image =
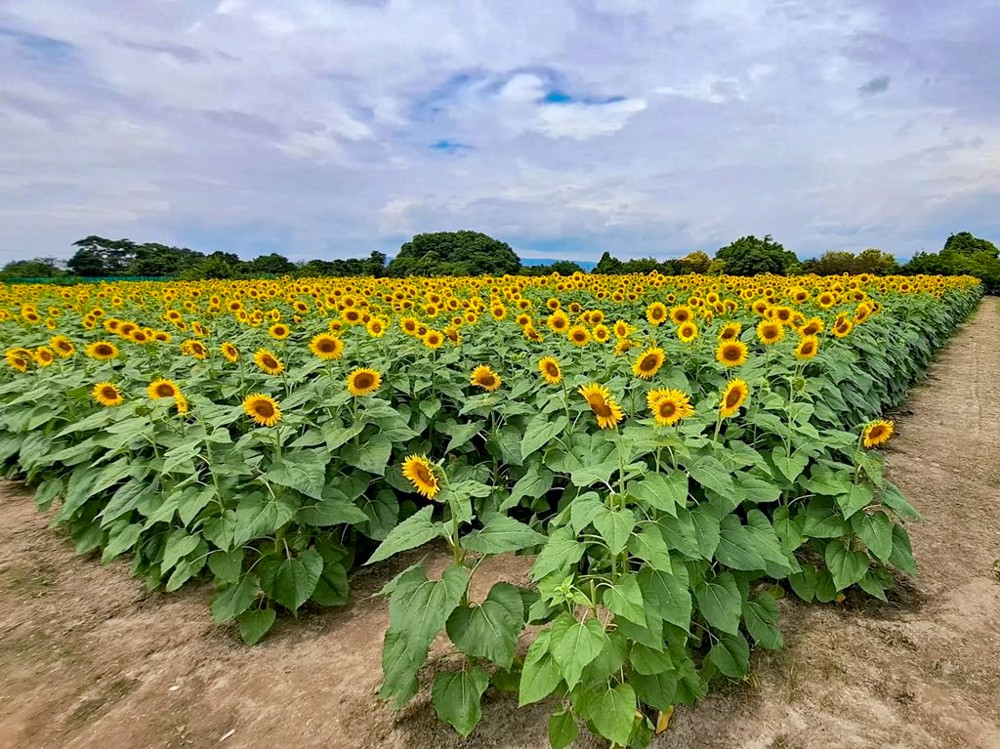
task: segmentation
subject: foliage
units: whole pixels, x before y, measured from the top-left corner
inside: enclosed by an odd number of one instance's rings
[[[790,594],[827,604],[852,588],[882,598],[897,572],[916,572],[903,522],[918,516],[885,475],[876,447],[892,428],[869,422],[899,402],[956,325],[974,310],[982,288],[970,278],[654,276],[219,281],[52,286],[0,286],[0,334],[8,360],[0,375],[0,470],[36,486],[36,503],[69,532],[80,553],[99,552],[104,563],[129,553],[135,573],[170,591],[201,575],[215,582],[211,613],[218,622],[234,621],[248,644],[264,637],[279,616],[347,601],[349,571],[439,539],[453,561],[438,575],[412,564],[389,583],[382,695],[400,707],[416,694],[430,645],[442,631],[459,654],[455,667],[435,673],[429,688],[437,715],[465,736],[476,729],[486,689],[516,689],[520,704],[551,700],[550,740],[559,747],[573,740],[582,725],[622,747],[648,744],[661,713],[701,698],[714,679],[746,676],[750,647],[779,648],[783,642],[775,599]],[[535,553],[531,590],[500,582],[479,598],[471,584],[485,559],[508,553]],[[668,426],[655,420],[647,405],[662,391],[681,393],[693,406]],[[728,367],[718,352],[721,336],[736,323],[748,360]],[[730,413],[720,411],[720,399],[740,382],[749,393]],[[597,418],[615,413],[609,403],[625,413],[615,428],[599,429]],[[540,376],[541,356],[556,359],[558,375]],[[782,333],[781,341],[764,344],[761,322]],[[531,643],[523,656],[518,646],[529,624]]]
[[[714,258],[725,262],[725,272],[730,275],[741,276],[752,276],[760,274],[770,274],[785,275],[796,269],[798,261],[794,253],[785,250],[781,244],[776,242],[767,234],[762,240],[752,235],[747,235],[718,250]]]
[[[997,247],[990,241],[974,237],[968,231],[950,236],[939,254],[917,253],[906,265],[902,271],[908,274],[931,274],[953,276],[969,275],[981,279],[986,292],[992,294],[1000,294],[1000,261]]]
[[[865,273],[884,276],[900,272],[896,258],[875,248],[869,248],[857,255],[848,251],[828,251],[816,259],[806,261],[802,263],[802,270],[824,276],[846,274],[855,275]]]
[[[505,274],[516,274],[521,267],[520,260],[508,244],[479,232],[464,230],[460,231],[418,234],[402,245],[398,254],[387,266],[387,274],[395,277],[414,276]]]

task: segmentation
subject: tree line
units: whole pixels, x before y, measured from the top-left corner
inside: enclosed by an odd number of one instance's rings
[[[367,258],[319,260],[296,263],[275,252],[245,261],[233,253],[215,252],[206,255],[194,250],[155,243],[138,244],[128,239],[115,240],[93,235],[75,242],[76,252],[66,262],[50,258],[13,261],[0,270],[0,279],[58,279],[118,277],[164,277],[184,280],[249,278],[266,276],[329,277],[365,276],[392,277],[450,275],[545,275],[557,272],[566,276],[584,269],[570,261],[559,261],[548,265],[524,266],[509,244],[479,232],[465,230],[418,234],[402,245],[398,254],[390,260],[385,254],[374,250]],[[642,274],[656,271],[670,276],[690,273],[739,275],[815,273],[821,275],[868,273],[878,275],[902,274],[971,275],[982,279],[989,293],[1000,293],[1000,261],[996,244],[965,232],[950,235],[939,253],[921,252],[902,265],[890,254],[871,247],[861,252],[831,251],[812,259],[802,260],[771,237],[744,236],[719,249],[712,258],[701,250],[682,257],[660,260],[650,257],[622,261],[605,252],[591,272],[603,274]]]

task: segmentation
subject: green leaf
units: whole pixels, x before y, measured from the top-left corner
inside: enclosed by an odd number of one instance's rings
[[[473,666],[469,669],[456,672],[439,673],[435,678],[432,688],[432,698],[438,718],[452,726],[464,738],[472,732],[481,718],[481,698],[489,683],[489,676],[481,666]]]
[[[848,534],[850,530],[840,513],[839,509],[828,498],[821,499],[813,497],[807,507],[803,532],[806,537],[823,538],[837,538]]]
[[[672,572],[672,567],[668,549],[661,533],[655,525],[646,525],[641,528],[640,532],[631,536],[628,541],[627,548],[632,555],[647,562],[654,568],[668,573]]]
[[[688,493],[688,476],[684,471],[673,470],[666,474],[660,473],[650,473],[641,480],[630,485],[628,492],[638,500],[672,515],[676,515],[678,507],[684,508]]]
[[[596,619],[592,618],[583,623],[568,614],[564,614],[555,620],[551,628],[550,650],[561,671],[563,678],[571,690],[579,681],[583,669],[600,655],[605,639],[604,629]]]
[[[749,645],[743,636],[739,634],[724,634],[709,652],[707,657],[718,669],[721,673],[732,678],[741,678],[747,674],[749,666]]]
[[[808,463],[808,457],[796,451],[789,456],[784,446],[779,446],[772,451],[771,457],[775,465],[790,483],[794,483],[798,477],[806,467]]]
[[[272,627],[276,619],[276,610],[269,608],[244,611],[238,618],[240,633],[245,644],[251,646],[257,643]]]
[[[836,495],[836,501],[842,512],[845,519],[849,519],[853,515],[871,504],[873,497],[871,489],[863,485],[852,484],[848,492]]]
[[[510,669],[523,623],[523,603],[516,587],[503,583],[497,583],[491,590],[486,600],[477,605],[460,606],[451,613],[446,624],[447,633],[458,649],[469,656],[485,658],[505,669]]]
[[[828,542],[824,554],[827,567],[832,577],[837,590],[840,591],[859,581],[867,572],[869,565],[869,558],[865,553],[858,551],[852,551],[838,539]]]
[[[710,455],[703,455],[688,466],[688,473],[701,485],[724,496],[734,494],[735,488],[730,474],[718,459]]]
[[[313,526],[321,527],[344,524],[353,525],[369,522],[369,516],[359,508],[341,491],[332,487],[327,487],[323,489],[323,497],[315,502],[308,502],[302,506],[298,512],[298,518],[302,523]]]
[[[640,626],[646,626],[646,617],[644,611],[644,603],[637,576],[633,574],[622,575],[615,583],[604,589],[603,600],[609,611]]]
[[[320,429],[327,445],[328,450],[333,451],[345,444],[364,430],[366,424],[361,421],[354,422],[345,428],[339,420],[327,421]]]
[[[102,551],[102,564],[107,564],[121,554],[133,548],[137,542],[143,530],[143,525],[139,523],[125,525],[117,534],[109,537],[108,541]]]
[[[321,499],[323,495],[323,489],[325,481],[325,469],[326,461],[322,459],[317,451],[309,451],[303,450],[295,453],[289,453],[282,457],[282,461],[272,464],[267,472],[266,477],[271,482],[292,488],[314,499]]]
[[[487,519],[482,529],[468,534],[462,538],[462,546],[470,550],[485,554],[497,554],[519,550],[545,543],[548,540],[546,536],[534,530],[529,526],[505,515],[495,514]]]
[[[578,541],[575,534],[571,528],[564,527],[554,530],[537,556],[531,571],[532,578],[537,581],[554,572],[568,569],[582,558],[585,548],[583,544]]]
[[[812,565],[803,565],[800,572],[792,575],[788,578],[790,585],[795,593],[803,600],[810,603],[815,597],[818,584],[818,576],[817,569]]]
[[[236,522],[233,532],[233,545],[241,546],[250,540],[270,535],[279,528],[294,517],[295,507],[283,499],[273,499],[263,500],[259,497],[248,497],[241,500],[236,509]]]
[[[776,650],[783,648],[783,638],[777,625],[779,616],[776,599],[767,593],[762,593],[743,604],[743,617],[747,630],[757,644],[767,649]]]
[[[652,622],[651,616],[661,619],[688,631],[691,622],[692,606],[688,572],[685,565],[678,563],[672,565],[674,573],[666,573],[646,565],[639,571],[637,578],[646,608],[647,621]]]
[[[564,749],[576,741],[579,731],[575,718],[570,711],[556,713],[550,716],[548,724],[548,736],[551,749]]]
[[[645,704],[649,705],[660,711],[667,711],[673,707],[678,684],[678,672],[672,669],[649,675],[633,672],[629,678],[629,682],[634,688],[638,698]]]
[[[518,703],[519,707],[536,702],[546,697],[554,691],[562,679],[561,670],[549,650],[551,630],[545,630],[540,632],[527,651],[520,679]]]
[[[453,565],[445,570],[440,580],[428,580],[422,565],[416,565],[399,576],[389,603],[390,622],[393,629],[400,632],[417,650],[426,649],[444,626],[448,618],[459,604],[468,584],[468,571],[463,567]]]
[[[369,565],[387,558],[397,553],[420,546],[441,534],[441,524],[431,521],[433,510],[433,505],[428,505],[395,527],[375,551],[365,564]]]
[[[705,579],[695,587],[694,594],[699,606],[699,611],[708,623],[715,628],[733,635],[738,634],[742,608],[742,599],[735,578],[731,572],[725,572],[717,576]]]
[[[501,503],[500,508],[501,512],[517,505],[523,497],[535,498],[544,497],[549,491],[553,485],[554,475],[539,464],[532,464],[528,469],[526,473],[516,482],[509,496]]]
[[[854,532],[864,543],[873,556],[884,562],[888,562],[892,554],[893,548],[893,523],[887,514],[880,512],[875,512],[871,514],[861,513],[855,514],[851,520],[851,525]]]
[[[242,577],[238,583],[229,585],[219,589],[211,604],[211,609],[214,620],[220,623],[238,616],[248,609],[253,603],[257,594],[257,588],[253,575],[247,574]]]
[[[164,573],[174,567],[180,559],[186,556],[197,548],[201,536],[187,534],[184,530],[176,529],[168,535],[161,564],[161,572]]]
[[[481,431],[484,422],[478,420],[465,423],[458,423],[451,427],[449,432],[451,438],[445,452],[451,452],[467,443]]]
[[[612,554],[618,554],[624,549],[635,526],[635,517],[633,512],[628,509],[617,508],[613,510],[603,506],[601,511],[596,512],[592,522],[598,532],[608,545]]]
[[[520,445],[522,459],[526,460],[529,456],[545,445],[564,430],[568,422],[564,416],[553,420],[548,415],[540,414],[530,421],[526,427]]]
[[[427,646],[421,647],[413,643],[400,632],[395,630],[390,626],[385,633],[382,652],[383,682],[379,694],[382,699],[392,699],[392,709],[401,709],[419,690],[419,684],[416,675],[426,659],[428,651]]]
[[[392,443],[384,434],[376,433],[359,445],[350,444],[344,447],[340,454],[345,463],[367,472],[380,476],[384,475],[386,466],[390,459],[392,448]]]
[[[241,547],[230,551],[219,550],[212,552],[208,558],[208,565],[218,582],[226,583],[237,582],[241,574],[244,555],[244,551]]]
[[[880,490],[879,497],[883,504],[890,508],[895,514],[901,518],[910,518],[918,520],[924,520],[921,515],[905,498],[897,486],[890,482],[885,482],[885,484]]]
[[[893,525],[892,532],[892,552],[889,559],[889,563],[899,569],[912,575],[917,575],[917,567],[913,556],[907,531],[901,525]]]
[[[731,514],[724,518],[721,524],[720,540],[714,556],[721,564],[733,569],[749,571],[766,569],[767,563],[758,549],[753,536],[736,515]]]
[[[283,560],[279,563],[272,563],[265,566],[261,573],[260,584],[266,595],[273,600],[294,612],[310,598],[322,573],[324,562],[321,555],[313,549],[300,553],[297,558]]]
[[[631,735],[637,707],[635,691],[628,683],[609,688],[605,683],[593,691],[585,694],[578,707],[582,715],[590,721],[601,736],[621,746],[627,746]]]

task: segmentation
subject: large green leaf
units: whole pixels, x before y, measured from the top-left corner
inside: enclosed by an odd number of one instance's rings
[[[449,724],[464,738],[471,733],[481,719],[481,698],[489,683],[489,676],[481,666],[472,666],[466,670],[440,673],[435,677],[431,693],[434,706],[439,719]]]
[[[645,564],[638,574],[637,578],[646,609],[647,621],[652,617],[661,619],[677,626],[686,631],[690,628],[692,609],[692,603],[687,568],[681,563],[672,564],[673,572],[667,573]]]
[[[462,546],[470,550],[485,554],[498,554],[506,552],[515,551],[542,544],[547,541],[547,537],[527,525],[507,516],[499,514],[494,514],[488,518],[482,529],[468,534],[462,538]]]
[[[628,574],[622,576],[608,587],[604,589],[603,600],[609,611],[640,626],[646,626],[646,619],[643,599],[637,576],[633,574]]]
[[[666,474],[660,473],[653,473],[649,474],[639,481],[630,485],[629,492],[638,500],[672,515],[676,515],[677,507],[685,507],[688,491],[688,476],[684,471],[674,470]]]
[[[409,518],[398,525],[392,530],[367,561],[366,565],[381,561],[399,552],[418,547],[442,534],[442,525],[432,521],[433,505],[427,505]]]
[[[440,580],[429,580],[422,565],[416,565],[398,576],[395,582],[395,588],[390,599],[389,612],[391,627],[409,641],[416,650],[426,649],[444,626],[448,618],[460,603],[468,582],[468,570],[460,566],[451,566],[444,571]]]
[[[777,650],[783,648],[783,639],[778,626],[778,610],[775,598],[767,593],[762,593],[749,600],[743,605],[743,617],[747,630],[758,645],[768,649]]]
[[[724,632],[735,635],[739,630],[739,624],[742,612],[742,599],[733,573],[725,572],[717,576],[707,578],[695,586],[694,594],[701,614],[710,625]]]
[[[668,548],[657,526],[649,524],[640,527],[639,533],[634,533],[628,540],[627,547],[631,555],[647,562],[654,568],[669,573],[673,571]]]
[[[592,522],[598,532],[608,545],[612,554],[618,554],[624,549],[635,526],[635,515],[630,509],[624,508],[609,509],[604,505],[601,510],[595,512]]]
[[[312,548],[291,559],[286,559],[278,563],[273,562],[264,566],[260,578],[261,587],[269,598],[291,610],[295,611],[310,598],[322,573],[324,563],[321,555]]]
[[[858,484],[852,484],[848,492],[836,495],[836,499],[837,503],[841,510],[845,519],[849,519],[853,515],[871,504],[873,497],[872,491],[867,486]]]
[[[491,590],[486,600],[481,603],[458,607],[450,615],[446,624],[447,633],[457,648],[469,656],[485,658],[507,670],[512,663],[523,622],[524,605],[517,588],[505,583],[497,583]]]
[[[518,703],[520,707],[543,699],[553,692],[562,680],[561,670],[549,650],[551,630],[545,630],[540,632],[527,651],[520,679]]]
[[[601,736],[621,746],[626,746],[629,742],[636,714],[637,704],[635,691],[628,683],[612,686],[608,684],[601,685],[583,696],[578,702],[577,707],[582,715],[590,721]]]
[[[314,499],[322,499],[325,480],[325,462],[318,451],[305,450],[285,454],[280,462],[273,463],[265,475],[268,481],[292,488]]]
[[[579,681],[583,669],[600,655],[605,639],[604,629],[596,619],[590,618],[583,623],[568,614],[564,614],[555,620],[552,626],[549,648],[569,688],[574,687]]]
[[[568,422],[564,416],[553,419],[546,415],[540,414],[530,421],[525,429],[520,445],[521,456],[524,461],[532,454],[552,440],[566,428]]]
[[[552,532],[547,541],[540,551],[531,570],[532,577],[536,580],[540,580],[547,575],[557,571],[564,570],[577,563],[583,556],[585,546],[577,540],[576,536],[571,528],[563,527]]]
[[[840,591],[861,580],[867,572],[869,564],[868,556],[863,552],[850,550],[839,538],[828,542],[825,551],[825,561],[837,590]]]
[[[383,434],[376,433],[359,445],[349,444],[342,449],[341,456],[345,463],[370,473],[380,476],[384,475],[386,467],[390,459],[392,448],[392,442]]]
[[[749,663],[749,645],[743,636],[739,634],[723,634],[715,645],[710,650],[707,657],[718,669],[721,673],[732,678],[741,678],[747,674]]]

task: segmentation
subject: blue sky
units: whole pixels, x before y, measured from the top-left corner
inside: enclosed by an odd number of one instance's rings
[[[620,257],[677,256],[699,249],[711,252],[744,234],[771,234],[801,257],[874,245],[905,259],[921,249],[938,250],[949,233],[965,230],[1000,240],[1000,89],[995,42],[1000,35],[1000,0],[932,2],[811,0],[666,2],[653,0],[404,0],[179,0],[148,2],[96,0],[4,0],[0,16],[0,262],[35,255],[69,256],[73,241],[90,233],[237,252],[246,257],[277,250],[295,259],[361,256],[375,249],[391,254],[416,232],[472,228],[506,240],[523,256],[595,260],[605,249]]]

